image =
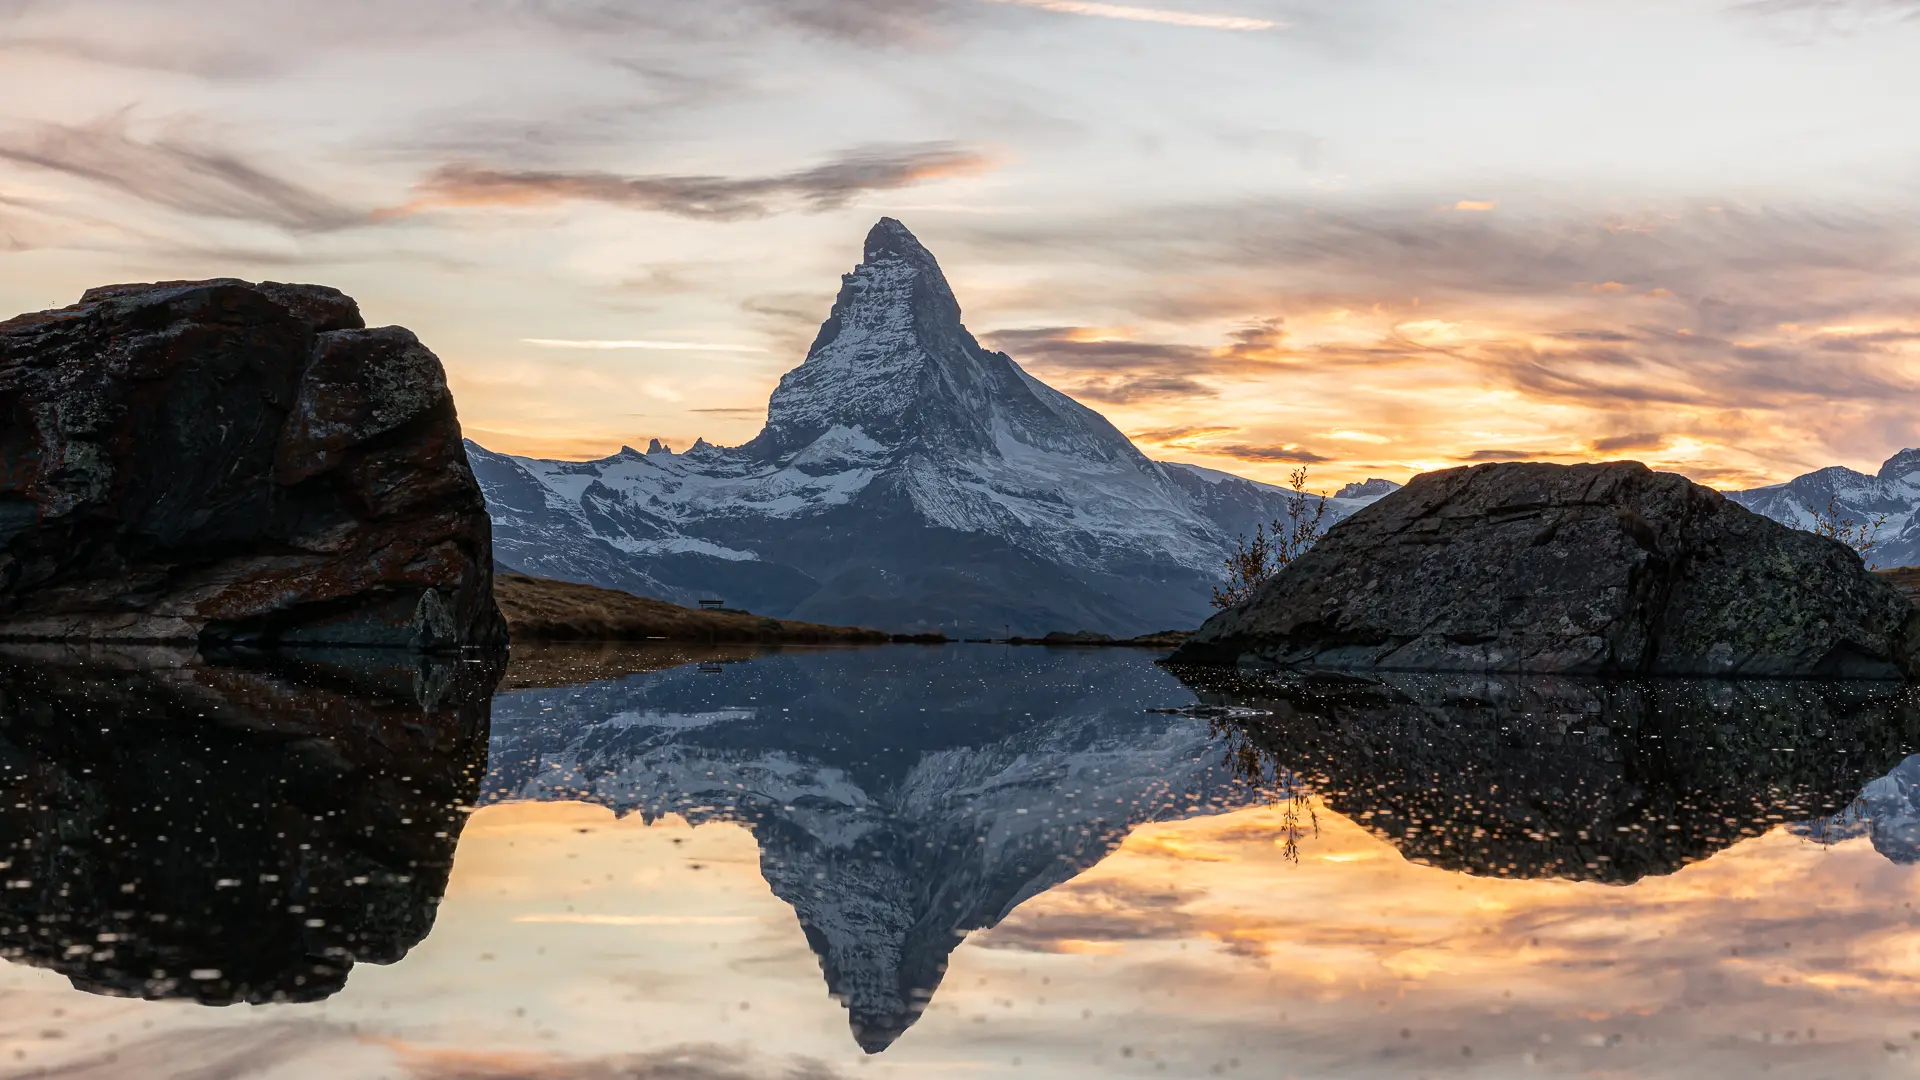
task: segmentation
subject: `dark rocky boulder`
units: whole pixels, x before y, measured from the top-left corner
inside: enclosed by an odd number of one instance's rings
[[[1319,544],[1242,605],[1216,615],[1172,658],[1174,662],[1369,670],[1775,677],[1903,678],[1920,673],[1920,618],[1910,603],[1842,544],[1772,522],[1683,477],[1624,462],[1569,466],[1509,462],[1427,474],[1334,527]]]
[[[491,528],[482,494],[471,472],[440,361],[404,328],[367,329],[352,299],[324,287],[219,280],[95,288],[73,307],[0,322],[0,638],[33,640],[200,641],[209,643],[367,645],[426,649],[505,644],[506,627],[492,600]]]

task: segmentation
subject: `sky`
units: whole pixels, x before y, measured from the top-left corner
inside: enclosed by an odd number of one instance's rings
[[[427,0],[0,0],[0,315],[65,306],[96,284],[221,276],[328,283],[357,297],[371,323],[407,325],[444,359],[468,435],[500,451],[588,459],[649,441],[741,443],[757,432],[777,378],[801,360],[874,219],[902,218],[941,259],[976,335],[1111,419],[1151,454],[1276,481],[1304,463],[1326,485],[1485,461],[1637,459],[1728,489],[1773,482],[1833,463],[1867,469],[1920,438],[1913,406],[1920,370],[1920,0],[1341,0],[1142,0]]]

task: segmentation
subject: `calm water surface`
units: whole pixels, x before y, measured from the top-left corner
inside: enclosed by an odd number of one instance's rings
[[[1162,670],[1149,652],[960,646],[861,650],[526,652],[504,676],[488,662],[414,664],[383,656],[232,657],[216,668],[159,652],[0,652],[0,1012],[0,1076],[454,1080],[816,1080],[865,1076],[1655,1077],[1920,1075],[1920,757],[1920,705],[1901,687],[1425,679],[1290,683]]]

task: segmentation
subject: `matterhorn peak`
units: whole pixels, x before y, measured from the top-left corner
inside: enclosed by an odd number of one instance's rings
[[[890,260],[905,260],[926,265],[938,274],[938,265],[932,254],[902,222],[890,217],[882,217],[869,232],[865,241],[863,262],[869,264]]]

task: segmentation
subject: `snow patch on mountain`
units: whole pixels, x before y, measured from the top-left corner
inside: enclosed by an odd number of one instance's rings
[[[1729,498],[1755,512],[1795,528],[1812,530],[1818,518],[1835,514],[1867,528],[1876,543],[1867,556],[1868,565],[1882,568],[1920,564],[1920,449],[1904,449],[1886,461],[1875,476],[1838,466],[1819,469],[1783,484],[1727,493]]]

